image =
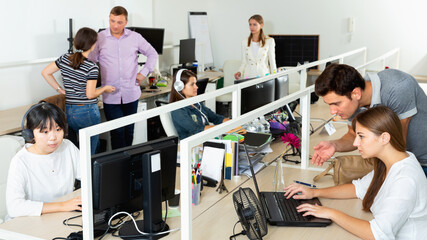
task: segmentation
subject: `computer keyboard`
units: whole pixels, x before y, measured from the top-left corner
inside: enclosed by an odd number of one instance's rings
[[[300,221],[304,222],[305,221],[309,221],[313,217],[311,216],[302,216],[303,213],[299,213],[296,208],[297,206],[301,204],[302,203],[298,200],[292,198],[286,199],[283,192],[275,192],[275,197],[277,201],[282,214],[285,221]]]

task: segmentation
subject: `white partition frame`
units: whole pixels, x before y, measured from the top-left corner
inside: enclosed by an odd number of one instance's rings
[[[314,86],[309,87],[305,87],[307,75],[306,73],[308,68],[336,60],[343,64],[344,58],[362,53],[363,62],[366,63],[366,47],[342,54],[337,56],[306,64],[278,73],[221,89],[188,99],[114,120],[106,122],[80,130],[79,132],[82,185],[81,192],[83,205],[82,218],[84,230],[83,235],[84,239],[93,239],[93,215],[91,167],[90,148],[90,137],[99,134],[153,117],[166,112],[170,112],[183,107],[228,93],[232,93],[232,120],[192,136],[181,141],[180,153],[181,159],[181,239],[192,239],[191,179],[190,152],[193,147],[203,142],[243,124],[259,116],[271,111],[299,98],[300,102],[302,117],[302,168],[308,168],[309,119],[310,113],[310,93],[314,91]],[[240,101],[241,89],[270,80],[270,79],[290,74],[301,70],[301,80],[300,91],[259,108],[240,116]],[[366,64],[358,68],[363,70]],[[398,50],[396,55],[398,59]]]
[[[302,167],[307,169],[308,163],[309,124],[310,104],[310,93],[314,90],[313,86],[309,88],[305,88],[306,70],[308,68],[336,60],[343,62],[345,57],[361,54],[363,55],[363,61],[366,62],[366,47],[359,49],[326,59],[306,64],[281,72],[235,85],[230,86],[211,92],[160,107],[110,121],[86,128],[79,131],[81,165],[82,169],[82,188],[81,192],[83,205],[82,218],[85,231],[83,233],[84,239],[93,239],[93,218],[92,187],[90,149],[90,137],[96,135],[121,127],[159,115],[160,113],[169,112],[183,107],[228,93],[232,93],[232,120],[214,127],[181,141],[180,153],[181,161],[181,209],[182,213],[181,218],[181,239],[192,239],[191,185],[190,176],[191,171],[190,160],[190,152],[191,148],[211,138],[236,127],[252,119],[299,98],[300,100],[301,112],[303,116],[302,131],[302,139],[308,139],[302,141]],[[271,79],[293,73],[298,71],[302,71],[301,90],[293,94],[240,116],[240,99],[241,89],[270,80]]]

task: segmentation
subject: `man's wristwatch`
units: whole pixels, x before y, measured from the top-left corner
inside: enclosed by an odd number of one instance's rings
[[[57,93],[61,88],[59,85],[58,88],[56,89]]]

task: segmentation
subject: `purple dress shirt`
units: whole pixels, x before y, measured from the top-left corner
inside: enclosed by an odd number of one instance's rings
[[[101,82],[102,86],[109,85],[116,87],[115,93],[102,93],[103,102],[110,104],[126,104],[138,100],[141,94],[141,91],[136,78],[138,71],[137,56],[138,52],[146,56],[147,60],[143,68],[140,73],[145,76],[152,72],[157,61],[158,55],[155,49],[139,34],[128,29],[124,29],[124,34],[118,39],[111,35],[110,29],[108,28],[98,34],[98,39],[95,48],[90,54],[88,58],[94,62],[99,62],[101,73]]]

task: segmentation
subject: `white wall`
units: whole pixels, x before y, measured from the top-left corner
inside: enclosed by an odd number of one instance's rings
[[[178,44],[180,38],[188,38],[188,11],[206,11],[208,15],[213,54],[216,68],[221,68],[225,60],[232,59],[240,59],[240,41],[249,35],[247,19],[252,15],[258,13],[264,17],[265,23],[264,29],[267,34],[320,34],[319,58],[325,58],[364,46],[368,46],[368,60],[379,56],[387,51],[397,47],[401,48],[400,69],[415,75],[427,75],[427,46],[425,42],[427,38],[426,24],[427,18],[425,11],[427,5],[426,1],[370,0],[329,0],[325,1],[313,0],[296,1],[292,0],[270,0],[261,2],[253,0],[183,0],[179,1],[157,0],[154,3],[154,25],[158,27],[165,27],[167,32],[165,41]],[[350,17],[355,19],[354,33],[351,37],[347,30],[347,24]]]
[[[89,1],[81,0],[68,1],[62,0],[21,0],[17,1],[0,1],[2,12],[0,19],[2,26],[2,34],[0,48],[0,64],[4,63],[45,58],[55,58],[67,52],[69,44],[67,40],[69,32],[69,17],[74,20],[73,30],[74,34],[82,27],[90,27],[96,30],[100,28],[108,27],[108,16],[111,8],[117,5],[123,5],[129,11],[129,25],[152,26],[152,0],[93,0]],[[0,88],[2,92],[0,96],[0,110],[34,103],[48,96],[57,94],[44,80],[41,75],[41,71],[49,63],[42,63],[29,66],[6,68],[0,68]],[[56,74],[57,79],[60,80],[60,75]]]
[[[357,1],[345,0],[328,0],[324,1],[314,0],[294,1],[288,0],[270,0],[262,2],[253,0],[114,0],[69,1],[59,0],[22,0],[18,1],[1,1],[0,6],[3,11],[0,17],[3,32],[0,47],[0,63],[41,58],[57,57],[68,50],[68,18],[73,18],[75,22],[74,31],[85,25],[95,29],[108,26],[108,13],[114,5],[124,5],[130,13],[130,25],[165,27],[165,44],[179,44],[179,39],[189,38],[188,25],[188,11],[206,11],[208,15],[213,55],[216,68],[221,68],[226,59],[240,59],[240,41],[249,35],[247,19],[256,12],[264,16],[265,24],[264,28],[267,34],[320,34],[319,58],[324,58],[364,46],[368,46],[368,59],[372,59],[396,47],[401,47],[400,65],[401,69],[415,75],[427,75],[427,46],[425,42],[427,38],[426,23],[427,23],[426,2],[421,0],[400,1],[396,0]],[[0,110],[32,103],[56,92],[45,83],[40,74],[45,64],[5,69],[0,68],[0,87],[5,94],[0,94]],[[165,70],[177,61],[178,48],[166,50],[160,57],[160,69]],[[347,30],[347,22],[350,17],[355,18],[355,29],[351,37]]]

